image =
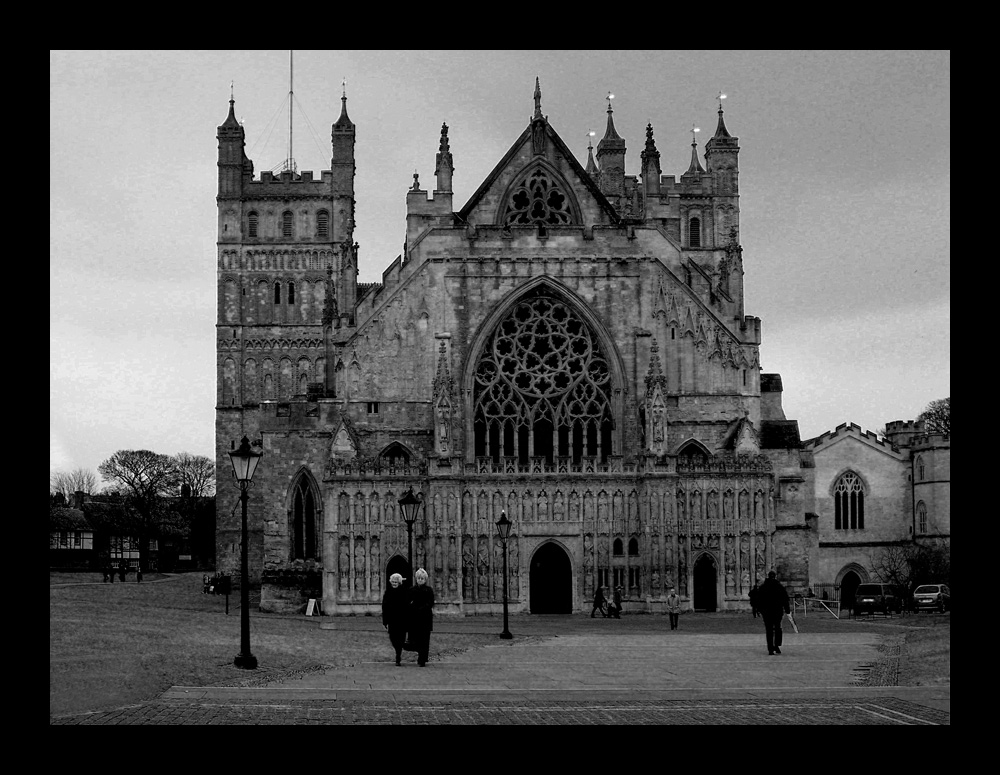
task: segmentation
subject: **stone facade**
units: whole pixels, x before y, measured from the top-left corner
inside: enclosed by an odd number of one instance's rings
[[[406,245],[376,284],[357,284],[359,245],[354,242],[354,125],[347,116],[346,95],[332,133],[332,171],[254,176],[233,107],[219,131],[218,353],[217,466],[229,470],[228,450],[244,435],[263,439],[265,453],[249,501],[250,574],[262,582],[262,609],[291,610],[320,595],[327,614],[376,612],[389,574],[399,569],[408,578],[409,536],[397,502],[410,489],[423,501],[412,534],[413,565],[427,568],[443,614],[498,612],[503,598],[502,548],[494,525],[504,512],[514,524],[508,547],[508,597],[513,611],[567,612],[587,609],[596,586],[622,586],[631,609],[658,610],[672,585],[689,607],[710,610],[746,608],[748,589],[774,567],[793,588],[815,583],[824,547],[815,459],[829,444],[802,445],[796,424],[781,411],[781,377],[759,372],[760,319],[744,314],[744,260],[739,241],[738,139],[729,134],[720,107],[717,131],[680,179],[660,173],[652,127],[647,125],[640,177],[625,174],[625,141],[618,135],[609,105],[606,135],[584,169],[541,113],[537,83],[534,117],[469,201],[454,211],[448,126],[441,126],[433,192],[422,189],[417,174],[407,195]],[[221,569],[238,568],[240,516],[219,496],[218,556]],[[885,473],[897,488],[900,474]]]

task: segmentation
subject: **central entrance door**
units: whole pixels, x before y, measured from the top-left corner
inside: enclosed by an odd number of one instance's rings
[[[717,577],[714,559],[708,554],[702,554],[695,563],[694,570],[694,592],[693,607],[697,610],[712,612],[716,611],[717,607],[716,576]]]
[[[572,571],[569,557],[561,547],[554,543],[546,543],[537,550],[532,558],[529,571],[530,595],[530,611],[534,614],[570,614],[572,610]]]

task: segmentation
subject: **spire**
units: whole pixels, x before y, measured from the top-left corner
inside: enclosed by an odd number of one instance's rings
[[[594,160],[593,151],[592,138],[596,133],[591,130],[588,134],[588,158],[586,167],[586,171],[591,177],[595,177],[599,174],[599,170]]]
[[[534,103],[535,107],[534,111],[533,120],[543,118],[540,107],[541,99],[541,94],[539,78],[536,75],[536,84],[534,94]]]
[[[624,148],[625,142],[623,138],[618,134],[615,128],[613,118],[613,111],[611,101],[615,96],[609,92],[607,98],[608,103],[607,114],[607,127],[605,137],[599,142],[598,149],[599,154],[604,147],[613,148]]]
[[[731,136],[726,127],[724,120],[722,102],[727,96],[727,95],[721,92],[718,97],[719,101],[719,107],[718,114],[719,118],[716,132],[714,136],[716,138],[730,138]]]
[[[435,174],[437,177],[437,191],[448,192],[452,191],[452,173],[454,169],[452,156],[449,144],[447,123],[442,123],[439,151],[436,156],[436,161]]]
[[[348,116],[346,104],[347,103],[346,90],[346,78],[343,83],[342,100],[342,111],[340,116],[336,123],[333,126],[334,130],[339,131],[353,131],[356,127],[351,121]]]
[[[647,123],[646,134],[645,148],[640,154],[642,162],[642,172],[644,175],[655,167],[655,173],[658,180],[659,172],[659,160],[660,154],[656,148],[653,136],[653,129],[651,123]]]
[[[651,345],[649,367],[648,373],[645,379],[647,386],[665,383],[665,377],[662,370],[658,354],[658,346],[656,338],[653,336]]]
[[[228,116],[224,123],[220,128],[231,128],[235,127],[238,128],[241,126],[235,115],[233,91],[233,85],[231,82],[231,98],[229,102],[230,107]]]
[[[699,160],[697,150],[697,146],[695,134],[701,130],[696,127],[692,127],[692,153],[691,162],[689,167],[685,174],[705,173],[705,171],[702,167]]]

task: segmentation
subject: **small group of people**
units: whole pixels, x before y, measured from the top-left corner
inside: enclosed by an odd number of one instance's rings
[[[620,614],[622,610],[622,598],[621,593],[623,590],[623,586],[617,586],[613,591],[613,595],[610,600],[605,597],[603,587],[599,586],[595,592],[594,601],[594,606],[591,614],[591,618],[595,617],[596,612],[600,611],[603,618],[613,618],[620,619]]]
[[[122,562],[116,570],[113,564],[109,563],[103,570],[103,583],[114,583],[116,574],[121,582],[125,582],[128,571],[126,563]],[[143,578],[141,567],[136,566],[136,581],[141,583]]]
[[[403,649],[417,652],[417,666],[424,667],[428,661],[430,638],[433,626],[434,591],[428,583],[428,575],[425,569],[419,568],[414,575],[415,584],[410,589],[403,586],[404,578],[398,573],[392,574],[382,602],[382,622],[389,635],[395,654],[395,665],[401,665],[401,657]]]

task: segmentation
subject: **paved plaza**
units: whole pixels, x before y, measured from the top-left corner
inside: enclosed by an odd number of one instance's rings
[[[765,724],[950,724],[950,687],[901,687],[892,685],[898,657],[881,645],[882,636],[866,630],[864,621],[839,622],[829,631],[794,633],[787,629],[781,655],[767,655],[762,625],[731,633],[724,617],[713,620],[682,615],[680,630],[670,631],[663,616],[627,616],[615,621],[576,616],[512,616],[514,639],[433,659],[425,668],[417,667],[414,654],[404,654],[404,665],[395,667],[387,637],[385,650],[360,663],[276,675],[262,669],[231,686],[174,686],[154,701],[118,709],[52,718],[52,724]],[[490,617],[437,621],[437,631],[499,633],[498,620]],[[323,620],[322,629],[382,629],[374,617]]]

